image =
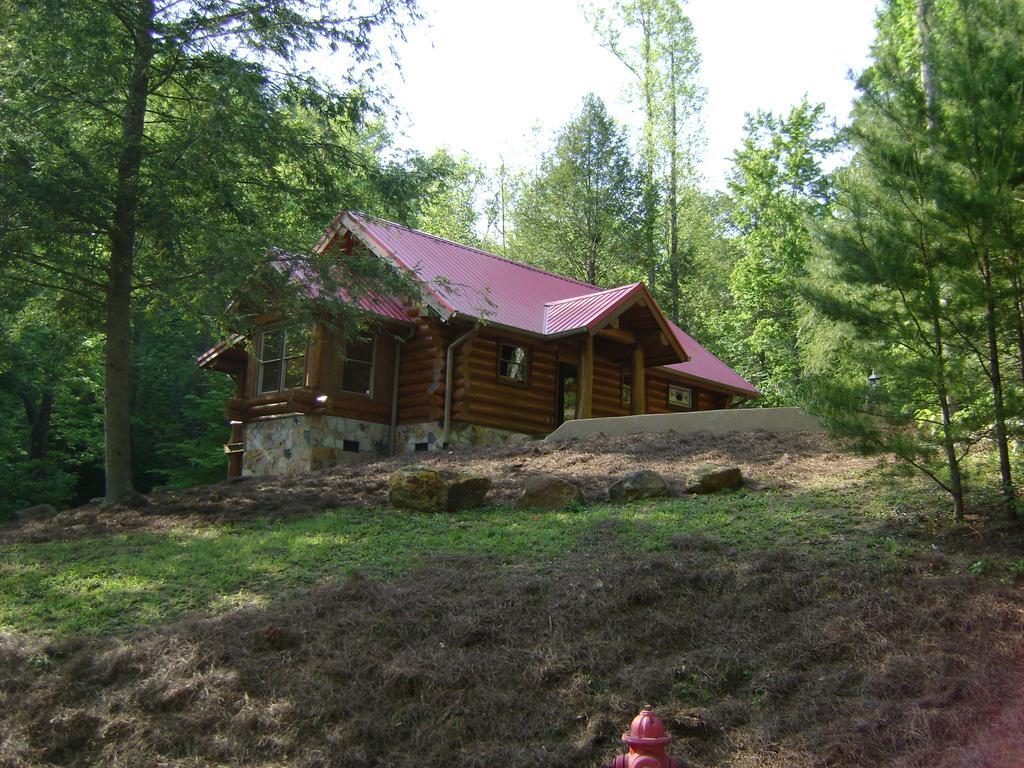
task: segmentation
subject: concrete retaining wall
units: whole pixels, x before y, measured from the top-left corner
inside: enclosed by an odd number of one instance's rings
[[[821,432],[822,428],[819,420],[797,408],[751,408],[745,409],[716,410],[600,418],[567,421],[544,439],[548,441],[591,437],[599,435],[610,436],[668,432],[687,433],[701,432],[718,433],[761,430],[776,433],[801,432]]]

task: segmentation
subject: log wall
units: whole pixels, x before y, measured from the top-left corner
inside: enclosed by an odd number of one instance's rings
[[[554,345],[538,344],[528,339],[482,330],[456,350],[453,401],[453,420],[501,429],[540,435],[553,431],[555,427],[556,358]],[[527,383],[522,384],[498,377],[498,346],[502,341],[527,347],[529,358]]]
[[[377,423],[390,422],[395,344],[403,343],[399,375],[398,424],[443,422],[447,345],[470,327],[447,329],[435,320],[416,317],[414,334],[406,342],[398,342],[388,331],[376,335],[374,377],[370,397],[341,390],[343,362],[337,337],[327,331],[318,331],[307,355],[307,387],[301,390],[255,395],[259,366],[253,354],[243,377],[245,394],[229,402],[229,418],[244,420],[288,413],[321,413]],[[580,359],[579,340],[574,338],[546,344],[535,339],[483,327],[457,349],[453,374],[452,411],[453,421],[537,435],[549,434],[557,425],[557,372],[560,361],[577,367]],[[592,417],[629,416],[630,408],[622,399],[623,372],[629,365],[595,351]],[[529,356],[528,382],[522,384],[498,377],[498,347],[503,342],[526,346]],[[681,410],[668,406],[668,385],[677,379],[660,375],[653,368],[646,371],[646,413],[667,413]],[[678,382],[693,389],[694,411],[728,407],[730,396],[682,381]],[[329,395],[326,404],[315,400],[318,393]]]
[[[659,375],[651,370],[648,374],[647,395],[648,393],[647,413],[666,413],[683,412],[687,410],[668,405],[668,387],[670,383],[687,387],[692,390],[692,402],[694,407],[688,410],[709,410],[726,408],[731,400],[729,395],[713,391],[688,382]]]
[[[388,423],[390,419],[395,341],[389,332],[378,332],[375,337],[373,377],[370,396],[343,391],[342,384],[344,361],[342,355],[343,347],[333,333],[327,333],[325,340],[326,347],[318,358],[324,367],[319,376],[322,388],[315,388],[328,394],[328,401],[319,413],[377,423]],[[310,355],[310,363],[317,359],[315,348]],[[313,372],[307,370],[307,382]]]
[[[621,364],[597,354],[595,358],[593,392],[593,417],[608,417],[629,415],[629,406],[622,403],[622,385],[623,369]]]
[[[418,317],[415,334],[403,346],[400,363],[398,423],[403,424],[433,421],[439,421],[443,418],[445,373],[446,336],[437,323]]]

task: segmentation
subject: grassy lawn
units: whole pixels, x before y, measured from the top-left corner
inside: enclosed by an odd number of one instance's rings
[[[680,534],[701,534],[738,551],[809,547],[846,558],[893,562],[919,545],[879,529],[878,524],[891,517],[895,498],[891,483],[864,478],[862,482],[832,488],[826,483],[805,493],[741,491],[720,495],[635,503],[626,507],[602,505],[563,512],[522,512],[497,507],[451,515],[423,515],[389,510],[341,509],[315,516],[281,520],[257,519],[243,523],[32,544],[17,544],[0,548],[0,628],[53,635],[120,632],[159,623],[191,611],[216,612],[254,605],[359,571],[373,578],[385,578],[421,565],[435,555],[478,555],[499,564],[544,560],[582,549],[609,546],[646,551],[662,551]],[[906,504],[906,488],[899,495]]]

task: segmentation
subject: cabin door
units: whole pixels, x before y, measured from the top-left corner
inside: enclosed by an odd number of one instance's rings
[[[558,370],[556,416],[556,427],[568,420],[576,419],[577,389],[577,366],[566,363],[559,363]]]

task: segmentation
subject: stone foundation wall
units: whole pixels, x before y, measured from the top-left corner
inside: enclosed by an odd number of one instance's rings
[[[388,429],[386,425],[326,415],[297,415],[266,419],[246,424],[244,436],[243,476],[278,474],[292,475],[386,453],[388,445]],[[345,440],[358,443],[358,452],[344,450]]]
[[[449,432],[449,442],[452,447],[470,447],[513,444],[523,444],[535,439],[529,435],[512,431],[457,422],[451,425]],[[411,453],[419,450],[434,451],[441,450],[443,438],[443,426],[435,422],[398,425],[396,441],[399,453]]]
[[[523,433],[508,430],[463,423],[456,423],[451,425],[449,436],[449,442],[454,446],[471,448],[481,446],[508,445],[522,445],[541,438]]]
[[[268,475],[293,475],[388,453],[388,425],[326,415],[295,415],[272,418],[246,423],[244,430],[245,449],[242,472],[243,476]],[[531,436],[511,431],[456,422],[450,427],[449,442],[454,447],[523,444],[534,440]],[[396,435],[398,453],[412,453],[418,450],[437,451],[442,448],[443,428],[436,422],[398,425]],[[356,441],[359,446],[358,452],[344,450],[345,441]]]

